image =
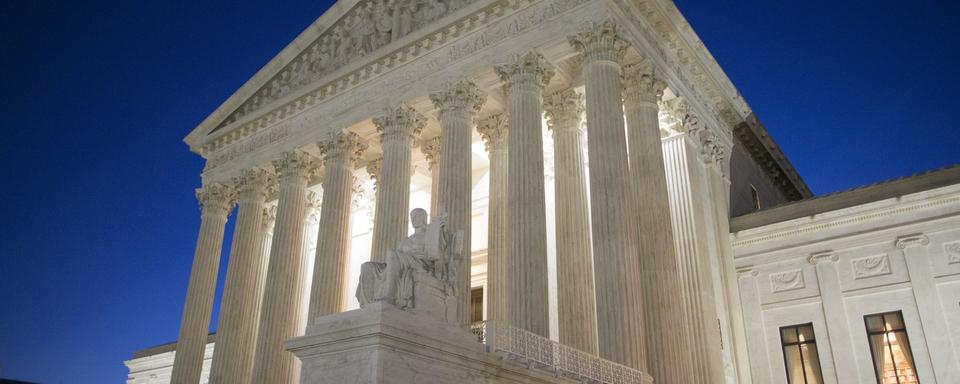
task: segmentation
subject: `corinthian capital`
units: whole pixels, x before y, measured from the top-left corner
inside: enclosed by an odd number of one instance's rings
[[[549,128],[554,131],[568,129],[579,129],[579,125],[584,109],[583,96],[571,88],[551,94],[544,98],[543,105]]]
[[[373,123],[381,134],[381,141],[386,142],[392,140],[410,140],[419,135],[426,124],[426,118],[414,109],[406,105],[402,104],[395,108],[390,108],[386,109],[384,116],[372,119]]]
[[[212,214],[220,216],[226,216],[236,202],[237,196],[233,187],[222,184],[214,183],[195,190],[195,194],[200,206],[202,214]]]
[[[426,159],[428,163],[429,168],[432,170],[440,158],[440,149],[441,138],[438,136],[432,138],[423,140],[420,144],[420,148]]]
[[[524,88],[530,87],[537,90],[540,90],[547,86],[554,73],[546,59],[539,53],[534,51],[530,51],[524,54],[514,55],[512,63],[496,66],[495,71],[502,81],[507,84],[510,88],[517,86]]]
[[[365,167],[367,172],[370,177],[374,182],[375,187],[378,186],[381,171],[382,167],[382,157],[376,159],[369,162]]]
[[[250,198],[266,198],[270,191],[270,187],[275,181],[272,173],[260,168],[253,168],[242,171],[240,176],[234,177],[233,181],[237,191],[241,199]]]
[[[677,123],[674,127],[676,131],[690,135],[694,135],[699,134],[703,127],[699,117],[686,100],[682,98],[678,98],[671,104],[670,113]]]
[[[431,100],[442,113],[452,111],[466,111],[474,114],[479,113],[486,99],[486,93],[477,87],[474,83],[467,80],[462,80],[454,84],[447,85],[445,90],[434,93],[429,96]]]
[[[626,51],[627,43],[620,38],[618,34],[618,26],[611,20],[606,20],[600,23],[591,22],[584,24],[576,35],[568,37],[568,41],[583,57],[585,63],[596,61],[607,61],[620,62]]]
[[[702,161],[708,165],[714,164],[719,166],[723,164],[727,154],[726,148],[717,135],[709,130],[704,130],[700,135]]]
[[[647,59],[640,62],[624,66],[622,82],[624,100],[627,105],[639,103],[655,103],[661,98],[666,87],[666,84],[655,76],[655,70],[653,65]]]
[[[477,122],[477,129],[485,143],[485,147],[488,152],[500,149],[504,149],[506,143],[508,131],[508,117],[503,113],[497,113],[484,118]]]
[[[333,162],[346,161],[352,164],[356,162],[367,148],[367,144],[362,142],[361,138],[355,133],[346,131],[342,131],[335,134],[329,139],[318,144],[322,155],[327,164]]]
[[[288,177],[298,177],[306,179],[310,178],[317,168],[317,163],[314,157],[303,151],[299,150],[293,150],[282,154],[279,158],[272,162],[278,175],[280,175],[281,180]]]

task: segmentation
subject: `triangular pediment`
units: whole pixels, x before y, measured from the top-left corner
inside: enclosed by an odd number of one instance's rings
[[[316,88],[318,82],[358,59],[365,57],[448,14],[481,0],[339,0],[220,106],[184,139],[195,152],[208,136],[257,115],[305,92],[306,88]]]

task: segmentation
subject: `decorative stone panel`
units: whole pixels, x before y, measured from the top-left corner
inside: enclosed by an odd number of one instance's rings
[[[942,246],[944,247],[944,251],[948,264],[960,264],[960,240],[955,242],[946,243]]]
[[[862,279],[877,276],[888,275],[892,273],[889,257],[886,253],[879,255],[864,257],[851,260],[851,264],[855,280],[856,279]]]
[[[806,287],[803,275],[803,270],[801,269],[794,270],[770,274],[769,277],[771,284],[771,288],[774,293],[802,289]]]

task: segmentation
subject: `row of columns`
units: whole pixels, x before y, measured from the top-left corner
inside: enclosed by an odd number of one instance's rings
[[[512,62],[495,68],[507,89],[508,111],[475,121],[487,96],[470,81],[459,81],[429,96],[439,112],[440,136],[419,143],[433,175],[431,213],[445,216],[449,227],[465,232],[463,249],[470,250],[472,170],[470,146],[475,125],[490,151],[489,277],[489,317],[541,335],[549,335],[547,288],[547,245],[542,120],[545,111],[555,146],[559,328],[560,342],[651,374],[660,383],[692,383],[688,360],[692,357],[683,327],[682,311],[676,297],[680,289],[670,217],[656,102],[664,87],[648,66],[621,67],[625,46],[612,22],[593,24],[568,40],[582,54],[585,97],[569,89],[543,97],[553,73],[544,57],[535,51],[515,56]],[[240,203],[213,364],[212,383],[292,383],[299,380],[299,362],[283,349],[283,341],[303,334],[306,323],[344,308],[344,289],[349,250],[349,217],[356,164],[366,147],[355,133],[341,132],[319,146],[322,160],[301,151],[288,152],[273,164],[280,183],[273,236],[268,236],[264,205],[273,172],[249,170],[236,180]],[[371,168],[378,182],[372,260],[380,261],[407,234],[413,141],[424,127],[425,118],[411,108],[402,104],[373,121],[380,135],[384,158]],[[174,383],[196,382],[209,318],[223,228],[234,197],[226,186],[212,185],[201,191],[202,223],[174,367]],[[308,204],[307,184],[322,162],[325,172],[312,279],[289,278],[306,275],[310,260],[303,255]],[[458,268],[459,322],[470,322],[470,263],[468,254]],[[586,112],[588,157],[582,153],[581,115]],[[585,165],[587,158],[591,166],[588,178]]]

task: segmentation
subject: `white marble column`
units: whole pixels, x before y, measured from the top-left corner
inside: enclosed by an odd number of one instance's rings
[[[279,197],[275,231],[265,287],[253,366],[252,383],[263,384],[293,384],[299,381],[299,361],[290,353],[284,350],[282,342],[298,335],[302,296],[305,292],[302,280],[298,278],[306,264],[302,254],[307,197],[307,182],[315,167],[315,160],[303,151],[296,150],[282,154],[281,158],[273,162],[279,177]]]
[[[235,201],[235,195],[232,188],[219,184],[212,184],[196,190],[196,194],[201,210],[201,222],[181,323],[170,383],[183,384],[194,384],[200,381],[204,350],[206,346],[216,285],[216,280],[227,217]]]
[[[508,120],[506,114],[500,113],[486,117],[478,122],[477,128],[485,143],[485,147],[489,155],[489,182],[487,268],[487,292],[485,292],[487,304],[487,319],[504,322],[508,321],[507,286],[507,246],[506,239],[508,230],[507,211],[507,167],[508,161],[507,146]]]
[[[430,213],[431,217],[435,217],[437,210],[437,205],[438,195],[440,166],[439,162],[440,158],[440,137],[439,136],[421,141],[420,148],[426,159],[431,175]]]
[[[895,244],[897,248],[902,249],[907,266],[921,323],[927,342],[929,351],[936,351],[930,354],[930,361],[933,366],[937,383],[953,383],[960,382],[960,367],[954,353],[944,313],[928,250],[930,241],[925,234],[913,234],[898,238]],[[924,353],[915,349],[913,354]]]
[[[689,372],[692,376],[689,382],[704,384],[724,381],[715,301],[707,251],[705,210],[701,196],[704,190],[699,154],[693,141],[691,149],[684,146],[696,136],[673,139],[674,147],[661,143],[657,103],[666,85],[655,77],[652,64],[643,61],[626,67],[624,73],[624,103],[628,128],[632,179],[634,183],[644,297],[648,361],[656,379]],[[680,146],[679,150],[664,154],[664,144],[669,148]],[[668,359],[653,358],[663,353]]]
[[[378,230],[374,220],[376,216],[378,202],[381,201],[382,189],[380,186],[380,181],[383,159],[381,156],[372,160],[368,161],[364,168],[373,184],[373,190],[372,192],[373,198],[369,203],[369,214],[371,238],[376,240],[377,236]],[[373,246],[376,244],[371,243],[371,261],[374,261],[373,258],[376,251]],[[383,260],[376,260],[382,262]]]
[[[260,267],[263,272],[260,275],[257,288],[258,296],[257,301],[259,304],[257,315],[255,318],[255,329],[259,330],[260,314],[262,310],[263,295],[265,287],[270,255],[272,245],[278,205],[274,204],[264,209],[262,221],[262,233],[263,239],[261,247],[262,258]],[[270,195],[275,195],[277,191],[276,179],[274,181]]]
[[[509,324],[549,338],[549,321],[546,220],[542,126],[542,92],[553,76],[553,72],[542,55],[535,51],[513,57],[513,62],[494,68],[506,86],[508,99],[509,132],[508,137],[508,201],[507,218],[509,230],[507,234],[508,298]]]
[[[216,346],[211,364],[210,383],[248,383],[251,377],[256,336],[262,294],[259,284],[266,272],[262,267],[263,211],[272,174],[262,169],[256,168],[243,171],[242,175],[235,178],[234,183],[238,191],[239,202],[236,222],[218,320]]]
[[[410,194],[412,159],[411,155],[413,139],[420,134],[426,122],[426,118],[409,106],[402,105],[398,107],[387,110],[384,116],[372,120],[381,135],[383,154],[378,186],[374,225],[375,229],[372,248],[371,261],[382,262],[386,261],[386,254],[407,237]]]
[[[625,43],[618,37],[615,24],[609,21],[598,24],[591,23],[584,26],[578,34],[569,38],[570,43],[582,54],[588,140],[589,182],[599,347],[599,356],[636,369],[646,371],[642,313],[641,279],[632,202],[633,197],[629,171],[620,87],[621,59],[626,47]]]
[[[831,342],[829,343],[835,362],[852,362],[856,361],[855,353],[850,342],[851,336],[846,311],[843,302],[843,292],[837,267],[838,255],[832,251],[825,251],[812,254],[808,261],[815,266],[821,301]],[[842,364],[835,364],[838,383],[851,383],[860,381],[855,364]]]
[[[342,132],[320,145],[325,164],[325,174],[323,183],[324,197],[322,202],[312,287],[310,297],[309,323],[315,322],[319,317],[340,312],[344,306],[344,289],[349,257],[350,212],[354,189],[356,162],[367,147],[356,133]]]
[[[471,223],[472,215],[472,162],[471,143],[474,119],[484,103],[486,94],[470,81],[462,80],[441,91],[429,96],[438,109],[441,129],[441,150],[437,208],[438,214],[446,214],[448,227],[454,231],[463,231],[463,259],[456,271],[457,280],[458,309],[458,321],[464,325],[470,322]]]
[[[583,108],[583,97],[571,88],[550,95],[544,99],[544,108],[553,137],[554,151],[557,273],[559,338],[561,343],[592,354],[597,354],[597,323],[590,230],[588,196],[586,187],[585,162],[582,146],[583,134],[581,127]]]
[[[316,263],[315,257],[318,244],[320,212],[322,201],[322,191],[308,191],[305,217],[304,232],[304,242],[302,254],[306,264],[302,271],[303,273],[301,277],[304,289],[312,289],[313,273]],[[310,295],[305,293],[302,297],[302,303],[300,309],[301,318],[298,324],[298,334],[304,334],[306,326],[309,322],[309,317]]]

